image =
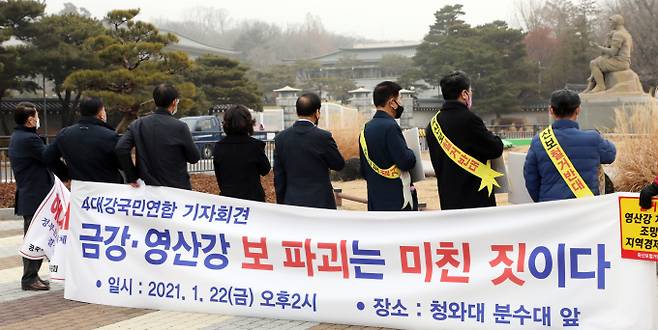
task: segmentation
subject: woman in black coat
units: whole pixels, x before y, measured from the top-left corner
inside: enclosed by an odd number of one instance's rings
[[[248,109],[241,105],[235,105],[228,109],[224,115],[223,126],[226,137],[214,145],[214,168],[220,191],[220,195],[230,197],[265,202],[265,195],[259,178],[268,174],[271,168],[270,162],[264,151],[265,142],[252,138],[254,121]]]

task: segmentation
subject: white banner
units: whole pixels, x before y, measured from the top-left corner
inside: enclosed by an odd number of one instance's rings
[[[49,260],[49,266],[51,274],[50,279],[57,280],[63,280],[64,274],[63,263],[66,251],[66,245],[68,237],[70,192],[57,176],[55,176],[55,182],[49,193],[41,203],[33,217],[32,221],[24,238],[23,243],[19,250],[19,254],[26,258],[35,260],[46,258]]]
[[[126,185],[73,182],[66,274],[65,298],[86,302],[128,307],[228,314],[413,329],[521,329],[574,327],[584,329],[652,329],[657,315],[655,263],[620,258],[620,231],[618,195],[547,203],[455,211],[419,212],[351,212],[292,207],[246,201],[162,187],[132,188]]]

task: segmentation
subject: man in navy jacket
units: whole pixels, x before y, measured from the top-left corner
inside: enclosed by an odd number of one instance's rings
[[[46,146],[37,133],[39,125],[39,116],[34,104],[27,102],[19,103],[14,112],[15,121],[17,125],[11,137],[8,151],[12,169],[16,180],[16,186],[15,213],[24,217],[24,233],[26,233],[39,206],[46,197],[54,184],[54,178],[43,158],[43,152]],[[37,275],[43,260],[31,260],[23,257],[23,274],[21,284],[23,290],[49,290],[48,282],[40,279]],[[59,175],[64,165],[60,162],[56,168]]]
[[[616,159],[616,149],[613,143],[603,138],[597,131],[591,130],[581,131],[576,121],[580,111],[580,99],[577,93],[564,89],[553,92],[551,96],[549,113],[555,120],[552,127],[559,144],[589,188],[594,195],[599,195],[599,170],[600,164],[610,164]],[[535,202],[539,202],[575,198],[574,194],[562,177],[549,157],[537,135],[533,139],[524,166],[524,175],[527,189],[531,197]]]
[[[395,165],[401,171],[410,171],[415,165],[416,159],[412,150],[408,148],[399,126],[395,120],[400,118],[404,109],[401,104],[400,93],[401,87],[394,82],[386,81],[377,85],[373,92],[373,100],[377,110],[374,116],[365,126],[364,131],[365,139],[370,160],[381,169],[388,169]],[[360,170],[367,183],[368,199],[368,211],[396,211],[413,210],[415,206],[412,198],[409,205],[405,205],[404,193],[403,189],[410,189],[403,185],[401,178],[387,178],[376,172],[369,163],[364,154],[364,150],[360,146]]]
[[[123,179],[119,171],[118,159],[115,154],[115,148],[120,136],[106,122],[107,118],[105,108],[100,98],[83,98],[80,104],[80,112],[82,116],[77,123],[61,130],[54,142],[47,147],[43,157],[51,168],[58,165],[61,157],[65,160],[68,171],[68,177],[73,180],[113,183],[123,183]]]
[[[277,203],[281,204],[330,209],[336,209],[336,203],[329,175],[329,170],[339,171],[344,168],[345,162],[331,133],[316,127],[320,117],[321,100],[317,94],[308,93],[299,97],[296,103],[296,110],[299,119],[290,127],[278,134],[275,139],[274,164],[274,181]]]

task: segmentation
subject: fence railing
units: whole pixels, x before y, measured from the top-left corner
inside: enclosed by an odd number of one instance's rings
[[[213,172],[214,168],[213,157],[209,157],[211,158],[201,159],[197,164],[188,164],[188,173],[196,173]],[[265,152],[271,164],[273,163],[274,145],[275,145],[273,140],[265,140],[266,145],[265,146]]]
[[[546,127],[542,125],[492,125],[487,127],[492,133],[504,139],[525,139],[532,138],[540,131]]]
[[[0,147],[0,183],[11,183],[15,181],[8,155],[8,148],[4,147]]]
[[[15,178],[11,166],[8,155],[8,147],[0,147],[0,183],[11,183],[15,182]],[[201,159],[197,164],[188,164],[188,173],[195,173],[214,172],[214,166],[212,157],[207,159]],[[265,152],[270,162],[273,162],[274,146],[274,140],[266,140]]]

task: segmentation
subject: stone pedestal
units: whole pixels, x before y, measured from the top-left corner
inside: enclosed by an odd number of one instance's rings
[[[624,70],[626,71],[613,72],[605,74],[605,81],[607,89],[604,93],[621,94],[619,93],[628,94],[644,94],[643,90],[642,85],[638,76],[634,71],[630,70]]]
[[[652,103],[657,101],[648,94],[618,94],[602,93],[600,94],[581,94],[581,111],[578,120],[581,129],[596,129],[605,132],[609,132],[615,128],[615,110],[618,109],[629,112],[634,111],[641,111]]]
[[[348,92],[351,96],[349,103],[352,107],[356,108],[363,118],[369,119],[374,114],[375,108],[372,97],[372,91],[368,89],[361,87],[361,88],[354,90]]]
[[[286,87],[272,91],[277,93],[276,104],[283,109],[284,125],[284,129],[292,126],[297,119],[296,108],[296,103],[300,89],[293,88],[287,85]]]

